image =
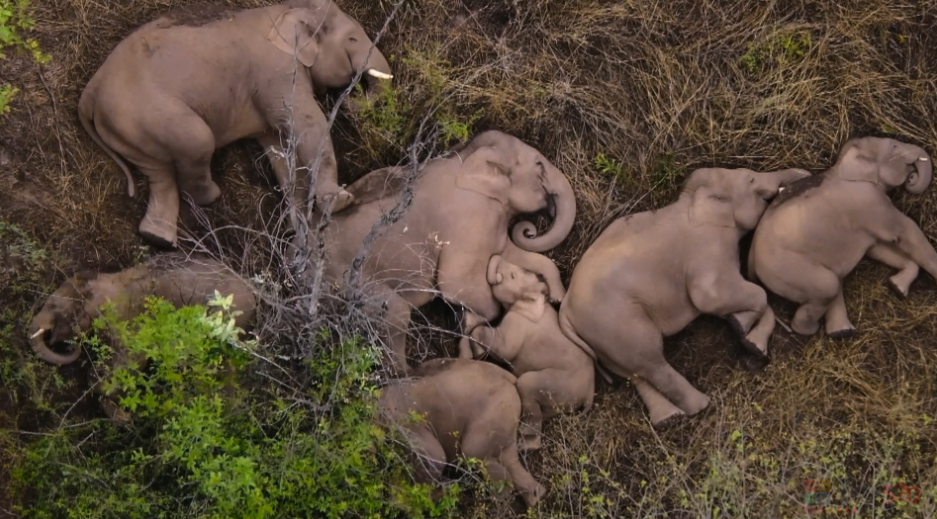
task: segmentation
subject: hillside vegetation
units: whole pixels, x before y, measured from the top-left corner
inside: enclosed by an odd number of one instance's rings
[[[459,483],[438,491],[409,483],[398,440],[370,426],[377,381],[372,348],[344,333],[323,334],[312,359],[297,360],[289,312],[277,310],[281,265],[271,243],[247,229],[274,233],[280,195],[258,145],[239,142],[216,153],[212,169],[224,195],[212,208],[183,211],[182,224],[196,237],[220,228],[206,246],[252,279],[263,281],[267,313],[253,343],[212,331],[227,321],[223,308],[213,321],[198,309],[174,311],[158,305],[126,330],[129,345],[143,333],[205,346],[185,359],[195,375],[182,381],[171,375],[177,358],[156,347],[150,353],[165,369],[126,375],[127,385],[163,388],[141,401],[144,416],[129,430],[112,428],[88,393],[87,365],[56,368],[36,360],[25,339],[31,313],[66,277],[79,270],[119,271],[153,253],[135,232],[147,199],[127,197],[124,175],[81,129],[75,110],[81,90],[115,44],[136,27],[186,0],[0,0],[0,187],[0,517],[414,517],[422,514],[461,517],[549,517],[788,518],[824,515],[805,509],[805,479],[831,479],[829,517],[937,518],[937,283],[922,272],[907,300],[898,300],[885,286],[889,268],[866,260],[844,281],[847,307],[860,333],[847,340],[793,337],[779,327],[771,341],[771,364],[755,366],[725,322],[703,317],[665,343],[673,366],[713,399],[708,411],[663,432],[653,430],[635,390],[628,382],[598,383],[595,407],[585,414],[554,418],[545,425],[543,449],[524,458],[531,473],[550,489],[547,498],[529,512],[491,491],[471,463]],[[937,150],[937,1],[793,0],[407,0],[396,12],[379,44],[394,69],[394,89],[353,117],[340,112],[332,131],[342,182],[350,183],[370,170],[405,162],[424,118],[436,125],[432,152],[439,152],[483,129],[498,129],[522,137],[568,175],[577,194],[578,218],[570,237],[551,253],[567,280],[577,259],[612,219],[673,202],[687,173],[704,166],[826,170],[847,138],[862,135],[891,136]],[[426,356],[453,353],[452,317],[443,306],[427,312],[418,349]],[[893,194],[896,205],[937,241],[937,188],[918,196]],[[394,11],[396,0],[342,0],[338,4],[374,35]],[[889,502],[886,485],[918,486],[920,500]],[[795,306],[771,296],[770,304],[789,323]],[[263,5],[257,0],[211,0],[237,7]],[[289,367],[281,373],[255,353]],[[137,191],[146,193],[143,176],[136,175]]]

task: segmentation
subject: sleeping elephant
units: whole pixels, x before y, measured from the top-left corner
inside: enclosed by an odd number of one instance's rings
[[[367,305],[375,315],[387,309],[383,320],[388,327],[392,358],[396,370],[406,372],[406,342],[411,310],[429,303],[439,292],[444,300],[467,309],[466,333],[481,320],[494,320],[501,312],[485,276],[490,258],[498,253],[511,262],[544,275],[554,298],[561,299],[565,291],[555,266],[543,256],[529,251],[542,251],[556,246],[569,234],[575,218],[576,201],[568,179],[538,151],[515,137],[494,130],[479,134],[460,147],[427,163],[412,184],[413,196],[409,206],[398,221],[382,229],[360,269],[362,284],[367,289]],[[371,173],[348,188],[356,193],[357,201],[351,208],[336,215],[324,232],[326,259],[325,279],[344,286],[346,270],[352,265],[364,241],[379,220],[398,203],[395,193],[384,186],[402,187],[403,168],[385,168]],[[530,236],[531,222],[521,221],[513,229],[514,242],[507,234],[513,218],[546,210],[555,215],[552,227],[540,236]]]
[[[560,329],[556,310],[547,301],[550,289],[542,276],[513,264],[497,255],[492,257],[488,270],[488,279],[495,297],[507,310],[498,327],[479,326],[460,342],[460,358],[471,358],[470,341],[477,357],[483,356],[485,351],[508,363],[517,377],[517,386],[522,404],[520,450],[540,449],[541,443],[542,421],[562,411],[569,412],[591,409],[595,392],[595,375],[594,360],[584,351],[566,337]]]
[[[706,168],[692,171],[677,202],[660,209],[621,217],[609,225],[583,255],[573,272],[567,294],[560,307],[560,325],[566,335],[617,375],[631,378],[649,411],[651,423],[660,428],[683,416],[696,414],[708,406],[709,398],[695,388],[665,360],[663,353],[663,337],[678,333],[703,312],[725,318],[742,338],[742,343],[753,352],[766,356],[768,339],[774,326],[774,314],[768,306],[764,289],[743,279],[740,271],[738,241],[756,227],[770,199],[778,193],[780,186],[810,175],[805,170],[793,169],[764,173],[743,169]]]
[[[234,319],[238,327],[246,330],[253,317],[255,306],[255,297],[250,286],[221,262],[173,253],[156,256],[143,264],[114,273],[79,272],[67,281],[48,298],[38,313],[33,317],[29,330],[30,345],[40,358],[50,363],[61,366],[75,362],[81,355],[81,349],[73,345],[65,353],[56,352],[51,348],[75,339],[78,333],[90,331],[93,320],[101,315],[105,302],[113,302],[118,318],[128,321],[144,311],[146,297],[159,296],[178,307],[207,303],[216,290],[224,295],[233,295],[234,308],[243,312]],[[119,394],[101,395],[101,404],[110,419],[120,422],[126,421],[129,415],[116,405]],[[113,356],[107,367],[111,370],[129,363],[128,352],[118,344],[112,344]]]
[[[459,456],[477,458],[484,463],[490,478],[495,481],[511,481],[528,506],[533,506],[546,494],[546,490],[521,464],[516,443],[521,404],[516,385],[517,380],[512,374],[492,364],[473,360],[455,359],[435,359],[423,363],[413,373],[414,378],[398,380],[383,388],[379,401],[379,412],[383,423],[402,428],[419,458],[415,479],[419,482],[429,483],[440,479],[447,464],[455,462]]]
[[[835,164],[824,173],[794,183],[772,202],[755,232],[749,257],[749,276],[780,296],[800,304],[790,327],[799,334],[812,335],[818,331],[820,319],[825,317],[825,332],[832,337],[848,337],[856,331],[848,318],[842,288],[842,281],[865,255],[901,271],[890,278],[889,284],[899,296],[906,297],[911,283],[916,279],[920,267],[937,279],[937,253],[917,224],[898,210],[892,203],[887,192],[902,185],[909,193],[920,194],[931,184],[932,164],[930,156],[920,147],[885,138],[866,137],[849,140],[842,148]]]
[[[322,210],[327,200],[335,213],[352,203],[352,196],[337,185],[337,169],[326,118],[314,95],[349,84],[357,71],[367,70],[368,86],[379,87],[378,80],[391,78],[389,65],[359,24],[327,0],[290,0],[279,5],[236,11],[210,5],[195,5],[178,8],[139,28],[119,43],[87,84],[78,103],[79,119],[90,136],[125,171],[130,197],[135,193],[127,162],[134,164],[148,178],[150,191],[147,212],[138,229],[141,235],[156,246],[176,245],[180,188],[199,205],[210,205],[221,193],[211,176],[210,163],[215,150],[241,138],[255,138],[268,152],[281,189],[294,182],[281,151],[281,138],[296,138],[297,171],[307,171],[296,178],[296,207],[305,207],[309,189],[315,188],[316,205]],[[318,159],[321,163],[315,181],[308,173]]]

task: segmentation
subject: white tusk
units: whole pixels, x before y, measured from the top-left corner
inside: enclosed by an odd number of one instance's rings
[[[31,336],[30,335],[30,339],[34,339],[38,337],[44,333],[46,331],[42,328],[41,328]]]
[[[384,73],[372,68],[367,70],[367,73],[372,76],[381,79],[392,79],[394,75]]]
[[[926,157],[921,157],[917,159],[920,161],[928,161],[928,158]]]
[[[785,189],[785,187],[781,187],[780,189],[779,187],[779,193],[784,191]]]

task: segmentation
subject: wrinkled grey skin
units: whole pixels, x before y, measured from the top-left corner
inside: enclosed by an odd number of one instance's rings
[[[769,202],[783,185],[810,175],[799,168],[761,174],[747,169],[706,168],[692,171],[677,202],[657,210],[635,214],[617,219],[601,233],[576,266],[560,310],[560,324],[565,334],[618,376],[631,378],[648,408],[651,422],[660,428],[683,416],[696,414],[706,408],[710,400],[668,364],[663,354],[663,338],[677,333],[702,313],[725,318],[742,338],[742,344],[755,353],[766,356],[768,339],[775,323],[764,289],[743,279],[740,271],[738,241],[756,226]]]
[[[521,404],[516,385],[517,379],[510,373],[490,363],[461,359],[434,359],[424,363],[413,371],[414,379],[400,379],[383,388],[379,403],[381,421],[404,430],[418,458],[415,477],[418,482],[438,482],[447,463],[453,463],[460,457],[473,457],[482,460],[492,481],[510,481],[528,506],[534,506],[546,493],[546,489],[533,478],[520,462],[516,443]],[[417,421],[413,420],[414,411],[424,419]]]
[[[479,326],[460,342],[460,358],[472,358],[473,352],[476,358],[483,356],[486,351],[509,364],[517,378],[517,385],[522,404],[520,451],[539,449],[541,444],[542,421],[562,412],[591,409],[595,392],[595,374],[594,359],[564,335],[559,326],[557,311],[548,303],[549,289],[542,276],[513,264],[496,255],[492,257],[488,271],[488,279],[495,297],[507,310],[498,327]]]
[[[749,260],[749,276],[784,298],[801,304],[790,326],[798,334],[811,335],[818,332],[821,318],[825,318],[825,332],[833,338],[854,335],[855,327],[848,318],[842,290],[842,281],[866,255],[900,271],[889,279],[889,284],[900,297],[906,297],[911,283],[916,279],[920,267],[937,279],[937,253],[917,224],[898,210],[891,202],[887,192],[902,185],[910,194],[920,194],[930,185],[933,173],[931,157],[920,147],[890,139],[867,137],[849,140],[842,148],[835,164],[824,173],[794,184],[771,204],[754,234]]]
[[[214,150],[243,138],[255,138],[266,149],[281,188],[293,182],[285,160],[280,158],[281,144],[291,136],[297,138],[297,166],[305,168],[321,160],[316,187],[316,204],[321,210],[328,203],[334,213],[350,205],[352,197],[337,185],[337,167],[325,117],[314,94],[349,84],[356,71],[371,69],[390,75],[390,65],[376,48],[367,59],[372,43],[361,26],[328,0],[292,0],[274,6],[237,11],[204,4],[180,7],[137,29],[116,46],[83,90],[78,107],[80,121],[96,143],[121,167],[127,177],[129,193],[133,197],[133,182],[126,162],[132,163],[148,178],[150,192],[147,212],[139,227],[140,234],[155,246],[172,247],[176,244],[180,188],[199,205],[211,205],[220,195],[220,189],[211,177],[210,163]],[[296,179],[296,207],[304,208],[311,180],[307,173]],[[377,78],[365,73],[369,85],[377,86]]]
[[[512,136],[496,131],[483,132],[451,153],[428,162],[413,183],[413,200],[399,221],[382,229],[361,269],[362,286],[367,292],[367,309],[387,324],[394,369],[406,372],[406,340],[411,311],[430,302],[439,293],[447,302],[467,309],[463,334],[484,320],[495,320],[501,312],[485,276],[490,257],[498,253],[513,263],[544,275],[554,298],[561,298],[565,291],[555,265],[543,256],[523,249],[539,250],[556,246],[568,235],[576,214],[575,198],[567,177],[534,148]],[[376,222],[396,206],[403,176],[408,173],[401,168],[385,168],[370,173],[348,188],[358,200],[351,208],[336,215],[324,233],[327,258],[326,279],[343,286],[346,273]],[[512,229],[521,246],[516,245],[508,235],[509,225],[515,217],[547,210],[554,212],[553,226],[540,237],[525,237],[529,222],[521,222]]]
[[[52,347],[74,340],[80,332],[89,332],[94,319],[100,316],[106,302],[113,302],[118,318],[129,320],[145,310],[145,297],[156,296],[166,299],[177,307],[194,304],[206,304],[217,290],[224,295],[233,295],[234,309],[244,312],[235,318],[236,325],[246,330],[253,317],[255,306],[255,297],[250,286],[226,266],[214,260],[199,258],[189,258],[177,253],[156,256],[143,264],[114,273],[79,272],[67,281],[48,298],[33,318],[29,328],[30,345],[40,358],[50,363],[61,366],[75,362],[81,355],[81,349],[73,345],[64,353],[54,351]],[[126,422],[130,416],[116,405],[119,394],[101,395],[102,406],[109,417],[118,422]],[[125,348],[118,344],[112,344],[113,358],[109,364],[110,371],[133,360],[142,364],[143,359],[130,359]]]

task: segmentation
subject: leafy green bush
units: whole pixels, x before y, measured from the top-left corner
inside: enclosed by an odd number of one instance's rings
[[[402,444],[375,424],[377,391],[372,374],[377,358],[374,349],[351,341],[325,349],[312,366],[311,388],[300,392],[291,384],[275,384],[253,374],[270,363],[258,357],[255,343],[239,341],[230,299],[216,295],[210,316],[202,305],[175,309],[170,303],[153,297],[147,303],[147,311],[129,322],[120,322],[109,309],[94,323],[97,331],[109,330],[131,354],[144,356],[151,364],[145,371],[135,364],[115,368],[106,385],[121,392],[120,405],[132,414],[134,423],[123,429],[103,419],[73,423],[68,420],[24,446],[12,472],[20,502],[15,509],[25,518],[120,519],[185,518],[415,517],[452,515],[459,486],[444,488],[442,500],[433,501],[430,486],[412,483],[405,462],[393,446]],[[84,346],[107,356],[115,352],[94,338],[84,338]]]
[[[38,41],[33,38],[24,38],[20,32],[30,30],[34,25],[34,20],[27,15],[29,0],[0,0],[0,60],[6,57],[4,50],[11,47],[29,51],[38,63],[46,63],[51,57],[41,51]],[[10,103],[19,90],[11,84],[4,83],[0,85],[0,116],[9,112]]]

